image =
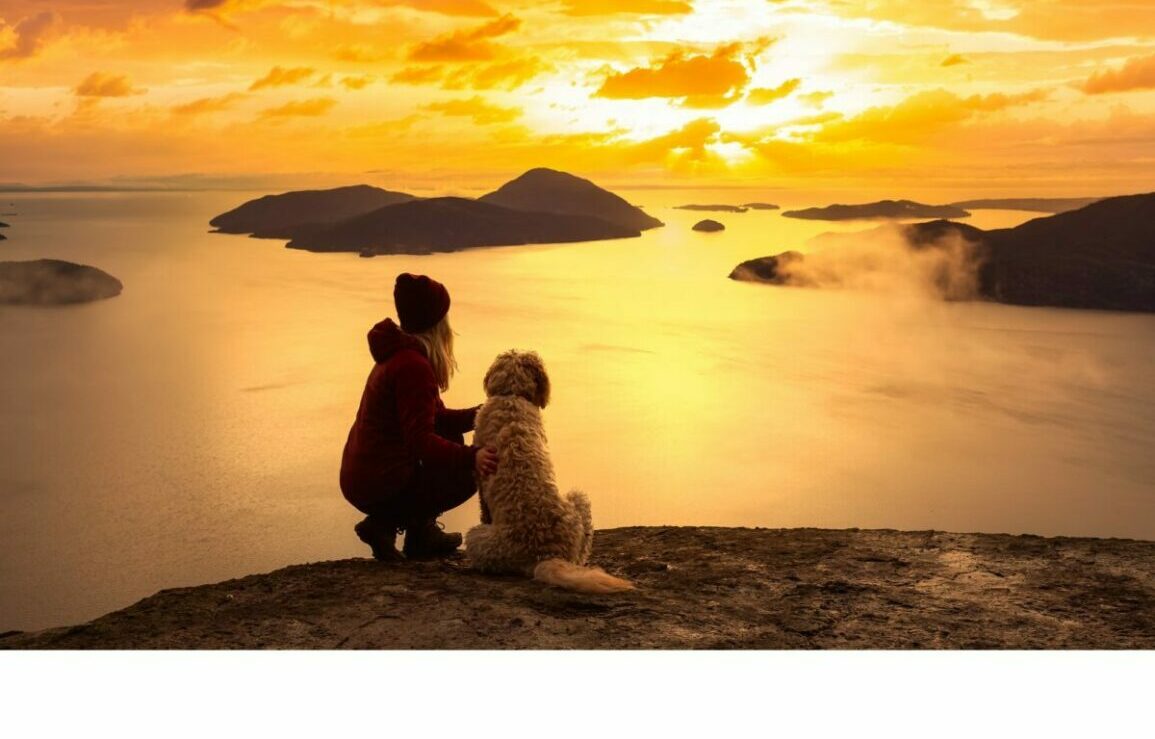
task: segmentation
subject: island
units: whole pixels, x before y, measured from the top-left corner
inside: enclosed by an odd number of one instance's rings
[[[973,244],[978,262],[977,279],[980,298],[1008,304],[1107,310],[1155,312],[1155,193],[1106,198],[1074,211],[1037,218],[1013,228],[984,231],[968,225],[942,220],[907,226],[900,232],[911,249],[939,248],[951,234]],[[806,286],[806,281],[795,281],[786,267],[806,258],[794,251],[785,262],[785,254],[743,262],[730,273],[731,279]]]
[[[743,204],[742,207],[752,210],[778,210],[780,206],[773,204],[762,202],[752,202]]]
[[[719,204],[688,204],[686,205],[675,206],[676,209],[695,211],[720,212],[745,213],[748,209],[747,207]]]
[[[0,228],[9,228],[9,224],[8,224],[4,222],[0,222]],[[0,233],[0,240],[6,240],[7,237],[4,234]]]
[[[665,225],[661,222],[619,196],[600,187],[588,180],[563,172],[546,168],[534,168],[506,183],[496,190],[479,198],[481,202],[523,211],[593,217],[638,232]]]
[[[710,233],[724,231],[725,227],[724,224],[714,220],[708,219],[697,222],[692,228],[694,231]]]
[[[486,246],[580,242],[641,236],[639,231],[594,217],[581,215],[519,211],[478,200],[451,197],[417,200],[385,207],[332,226],[300,234],[288,243],[289,248],[321,252],[354,251],[366,256],[381,254],[414,254],[455,251]]]
[[[0,650],[127,649],[1055,649],[1155,649],[1155,541],[882,530],[768,529],[660,526],[598,530],[595,535],[593,563],[634,582],[637,590],[615,595],[585,595],[553,588],[526,578],[483,575],[469,568],[462,554],[444,560],[385,563],[366,558],[302,564],[211,585],[164,590],[129,607],[81,625],[0,635]]]
[[[781,214],[785,217],[812,220],[827,220],[831,221],[869,219],[912,219],[935,218],[962,218],[971,215],[968,211],[954,205],[928,205],[906,200],[884,200],[872,203],[853,205],[834,204],[829,206],[785,211]]]
[[[476,200],[461,197],[417,198],[409,195],[360,186],[323,191],[292,192],[251,201],[210,221],[218,230],[289,239],[287,247],[319,252],[353,251],[365,257],[387,254],[419,254],[456,251],[474,247],[579,242],[635,237],[643,230],[664,224],[614,194],[582,178],[555,170],[535,168]]]
[[[294,191],[275,195],[268,195],[245,203],[210,220],[210,225],[221,233],[251,235],[256,238],[290,239],[303,229],[309,230],[355,217],[387,205],[414,200],[415,196],[362,184],[323,190]]]
[[[0,261],[0,304],[43,306],[64,305],[82,303],[114,297],[122,293],[123,285],[118,279],[95,267],[54,259],[41,259],[29,261]]]

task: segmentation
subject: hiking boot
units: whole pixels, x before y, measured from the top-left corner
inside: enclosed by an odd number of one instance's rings
[[[397,526],[373,516],[369,516],[354,526],[354,530],[359,539],[371,547],[373,558],[382,561],[404,561],[404,557],[396,548]]]
[[[447,533],[442,530],[443,526],[434,519],[427,519],[407,527],[403,550],[405,556],[409,558],[428,558],[448,555],[454,553],[462,543],[462,535],[458,533]]]

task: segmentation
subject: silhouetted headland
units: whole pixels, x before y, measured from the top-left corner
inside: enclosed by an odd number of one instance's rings
[[[1080,209],[1104,198],[1009,198],[1007,199],[981,199],[956,202],[950,204],[960,208],[971,210],[987,209],[992,210],[1017,210],[1056,214]]]
[[[906,200],[885,200],[872,203],[853,205],[836,204],[828,206],[786,211],[781,214],[785,217],[812,220],[824,220],[891,219],[940,218],[960,218],[970,216],[969,212],[959,207],[951,205],[928,205]]]
[[[1147,574],[1155,570],[1155,541],[945,533],[930,531],[634,527],[597,531],[592,563],[633,580],[638,589],[618,595],[584,595],[552,588],[525,578],[488,576],[468,568],[462,555],[444,560],[389,563],[360,558],[305,564],[212,585],[166,590],[87,624],[0,637],[0,649],[1005,649],[1155,649],[1155,585]]]
[[[718,204],[688,204],[686,205],[675,206],[676,209],[695,211],[716,212],[722,212],[743,213],[747,212],[748,208],[741,206]]]
[[[563,172],[546,168],[534,168],[478,199],[483,202],[517,210],[594,217],[638,232],[665,225],[661,222],[617,195],[596,185],[591,181]]]
[[[724,224],[711,219],[707,219],[697,222],[692,228],[692,230],[700,232],[717,232],[725,230]]]
[[[213,218],[209,224],[222,233],[251,235],[258,238],[290,239],[303,227],[307,229],[326,224],[334,224],[388,205],[413,200],[414,196],[362,184],[325,190],[294,191],[275,195],[269,195],[249,201],[234,209]]]
[[[984,231],[968,225],[942,220],[907,226],[901,232],[910,247],[916,249],[938,248],[952,234],[972,245],[977,271],[978,296],[999,302],[1019,305],[1155,312],[1155,193],[1102,199],[1078,210],[1032,220],[1013,228]],[[743,262],[730,273],[732,279],[768,282],[773,284],[809,286],[808,278],[794,279],[792,269],[806,258],[797,251]]]
[[[363,254],[405,254],[453,251],[476,247],[544,243],[580,242],[640,236],[639,231],[589,216],[566,214],[519,211],[485,202],[453,197],[419,200],[388,206],[329,227],[297,236],[287,245],[292,248],[323,252],[340,251],[357,251]]]
[[[118,279],[97,268],[54,259],[41,259],[29,261],[0,261],[0,304],[45,306],[81,303],[114,297],[122,292],[123,286]]]

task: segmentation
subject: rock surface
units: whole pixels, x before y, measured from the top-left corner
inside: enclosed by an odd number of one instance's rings
[[[578,242],[641,236],[639,231],[588,216],[520,211],[470,199],[445,197],[418,200],[384,207],[333,226],[301,234],[288,243],[288,247],[322,252],[355,251],[364,256],[380,254],[413,254],[454,251],[475,247],[542,243]]]
[[[109,298],[119,295],[123,289],[122,283],[116,278],[97,268],[54,259],[42,259],[29,261],[10,261],[0,262],[0,304],[8,304],[45,306],[81,303]]]
[[[494,191],[478,199],[483,202],[518,210],[595,217],[628,229],[640,231],[664,225],[661,221],[647,214],[615,194],[596,185],[590,181],[567,173],[545,168],[537,168],[528,171]]]
[[[907,200],[885,200],[867,204],[849,205],[837,204],[829,206],[786,211],[781,214],[785,217],[814,220],[892,219],[945,218],[960,218],[970,216],[969,212],[957,206],[947,205],[938,206],[922,204]]]
[[[289,239],[303,230],[311,230],[321,224],[333,224],[377,209],[387,205],[413,200],[414,196],[404,193],[390,191],[367,185],[356,185],[325,190],[296,191],[262,197],[248,202],[211,220],[209,224],[222,233],[249,234],[255,237]]]
[[[363,559],[308,564],[207,586],[168,590],[84,625],[0,636],[0,649],[386,649],[390,648],[771,649],[800,648],[907,649],[948,648],[1019,649],[1155,649],[1155,542],[927,532],[645,527],[598,531],[594,562],[635,582],[639,589],[628,594],[593,596],[560,591],[522,578],[484,576],[467,568],[464,559],[389,564]]]
[[[724,224],[714,220],[708,219],[700,221],[693,226],[692,230],[700,232],[718,232],[726,230]]]

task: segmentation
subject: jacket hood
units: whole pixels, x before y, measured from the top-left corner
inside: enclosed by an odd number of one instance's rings
[[[425,357],[425,350],[422,344],[412,336],[404,331],[389,317],[372,327],[368,334],[368,341],[371,354],[375,362],[379,363],[384,362],[395,353],[403,349],[413,349]]]

